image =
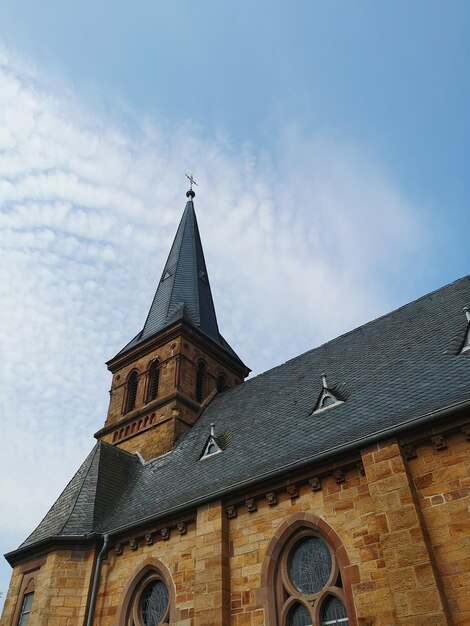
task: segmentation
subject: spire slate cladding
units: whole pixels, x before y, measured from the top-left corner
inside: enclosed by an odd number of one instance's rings
[[[184,321],[198,329],[232,356],[241,361],[219,332],[196,216],[193,203],[194,191],[187,191],[188,200],[146,320],[142,331],[117,354],[120,355],[145,341],[167,327],[177,322]]]

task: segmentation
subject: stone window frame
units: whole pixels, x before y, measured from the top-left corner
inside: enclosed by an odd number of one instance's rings
[[[261,594],[264,599],[265,623],[270,626],[286,626],[290,610],[300,600],[307,608],[312,616],[314,625],[321,624],[321,612],[329,596],[337,596],[346,608],[350,626],[358,626],[351,588],[352,583],[359,582],[359,571],[356,565],[351,565],[345,549],[338,535],[323,519],[313,514],[305,513],[297,513],[282,522],[268,545],[262,569],[261,586]],[[290,581],[288,571],[289,558],[295,546],[303,539],[310,537],[317,537],[323,540],[328,547],[332,557],[332,570],[329,580],[320,592],[310,595],[300,593]],[[285,586],[289,594],[289,598],[283,602],[282,593]],[[334,586],[339,573],[341,575],[342,587]]]
[[[36,582],[41,567],[45,561],[43,559],[39,559],[28,564],[23,569],[23,576],[12,621],[11,624],[14,626],[18,626],[24,601],[26,595],[35,592]],[[34,595],[33,597],[33,603],[34,601]]]
[[[176,622],[175,604],[176,596],[175,587],[171,576],[167,568],[159,559],[153,558],[147,559],[138,567],[133,576],[124,589],[122,595],[117,612],[118,621],[116,626],[144,626],[138,613],[141,597],[145,589],[150,582],[160,580],[165,584],[168,591],[168,607],[163,619],[159,626],[167,626]]]

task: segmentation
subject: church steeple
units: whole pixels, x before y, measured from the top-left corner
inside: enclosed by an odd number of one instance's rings
[[[195,194],[191,186],[187,194],[188,200],[147,317],[142,330],[107,364],[113,375],[110,404],[106,426],[95,435],[131,451],[137,451],[147,458],[168,451],[185,429],[195,421],[204,406],[213,394],[240,383],[250,372],[219,332],[216,315],[193,202]]]
[[[196,327],[209,338],[236,357],[235,353],[220,335],[206,266],[193,201],[195,192],[189,189],[187,203],[156,291],[155,295],[142,331],[120,351],[119,355],[144,342],[150,337],[177,322],[184,321]]]

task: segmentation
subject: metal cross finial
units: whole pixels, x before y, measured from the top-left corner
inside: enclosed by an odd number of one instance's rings
[[[198,186],[197,182],[195,181],[193,177],[193,174],[190,169],[185,172],[185,176],[189,179],[190,183],[190,189],[192,192],[192,188],[193,184],[197,186]]]

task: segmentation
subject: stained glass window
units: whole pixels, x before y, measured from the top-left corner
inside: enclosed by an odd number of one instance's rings
[[[334,596],[331,596],[327,601],[323,611],[322,622],[322,626],[349,626],[349,622],[345,608],[341,600]]]
[[[312,619],[306,607],[300,604],[296,604],[289,614],[288,626],[312,626]]]
[[[327,583],[331,573],[332,567],[332,561],[330,552],[327,546],[322,540],[317,537],[311,537],[301,542],[294,549],[290,561],[290,576],[293,584],[301,593],[308,594],[314,594],[319,592]]]
[[[18,626],[26,626],[28,622],[32,604],[33,597],[33,593],[28,593],[24,595],[23,603],[21,610],[20,617],[18,622]]]
[[[168,605],[168,591],[165,585],[162,581],[158,580],[148,584],[143,593],[141,599],[141,612],[143,624],[146,626],[158,626],[165,615]]]

